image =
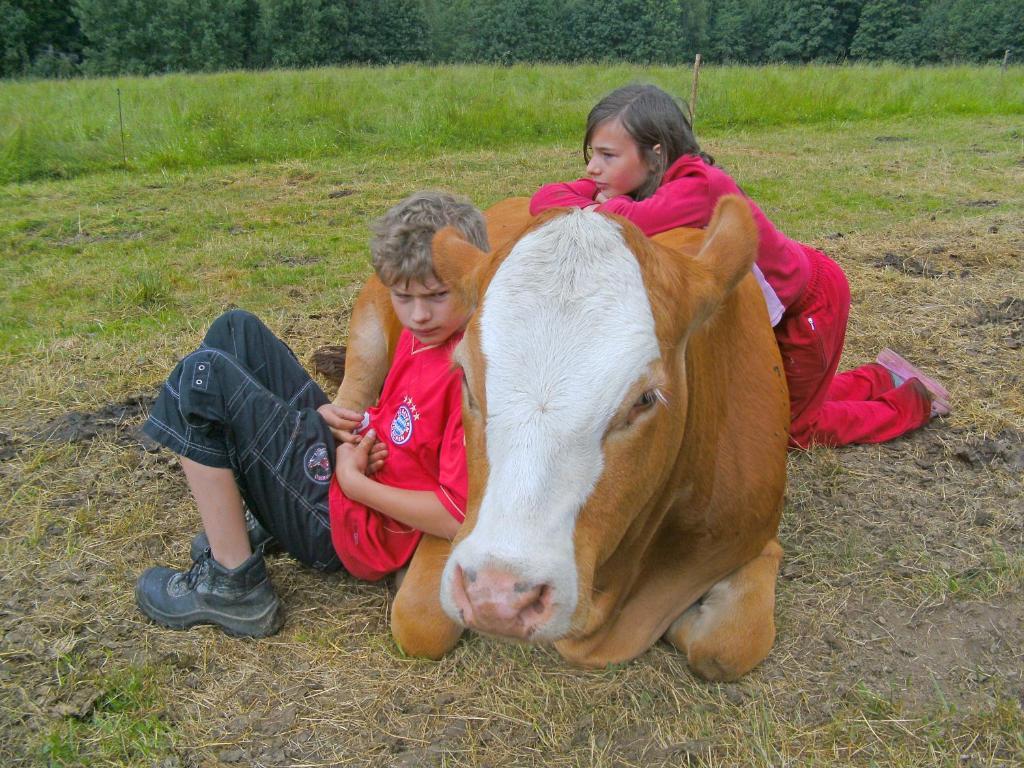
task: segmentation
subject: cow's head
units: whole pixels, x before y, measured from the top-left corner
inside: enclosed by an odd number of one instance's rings
[[[441,602],[451,618],[481,632],[537,641],[554,641],[601,620],[601,569],[624,543],[637,546],[656,526],[653,495],[667,484],[686,428],[687,398],[684,354],[687,338],[705,321],[750,268],[756,252],[756,231],[747,205],[739,198],[722,198],[698,256],[689,258],[652,242],[624,220],[590,212],[555,210],[538,218],[515,242],[488,257],[476,252],[451,229],[440,232],[433,243],[437,275],[460,290],[466,303],[478,307],[454,358],[465,372],[463,414],[470,465],[470,508],[442,577]]]

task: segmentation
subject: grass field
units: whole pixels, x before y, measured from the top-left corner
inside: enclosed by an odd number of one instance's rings
[[[631,664],[595,672],[571,669],[549,649],[512,646],[470,635],[440,664],[401,656],[388,634],[388,587],[317,575],[280,558],[270,564],[289,614],[283,633],[260,643],[232,640],[209,628],[174,634],[143,621],[132,600],[134,578],[152,563],[182,564],[198,521],[175,461],[142,448],[133,432],[175,358],[195,346],[207,324],[229,305],[253,309],[306,360],[315,348],[344,340],[351,301],[368,272],[367,223],[412,189],[449,188],[483,206],[580,172],[578,136],[590,102],[614,85],[641,78],[689,92],[687,71],[552,67],[345,70],[41,83],[0,83],[0,719],[0,765],[779,766],[783,765],[1012,766],[1024,763],[1024,484],[1024,123],[1024,71],[995,69],[791,68],[705,70],[696,122],[702,142],[786,232],[830,252],[847,270],[854,298],[845,362],[854,366],[890,345],[947,381],[955,401],[953,415],[893,444],[793,455],[780,539],[787,553],[778,593],[779,639],[767,661],[737,684],[704,684],[668,646],[657,646]],[[122,168],[115,88],[125,105],[128,168]]]
[[[152,171],[205,168],[241,162],[355,158],[381,154],[406,159],[422,154],[562,142],[579,133],[580,120],[599,97],[618,85],[641,77],[689,99],[691,74],[684,69],[594,66],[565,68],[555,66],[335,69],[294,72],[238,73],[48,82],[0,83],[0,182],[72,177],[104,170]],[[816,68],[777,66],[754,69],[738,67],[705,68],[699,100],[699,127],[703,132],[820,123],[833,127],[865,119],[904,118],[932,119],[940,115],[1024,115],[1024,68],[969,67],[922,69],[876,66]]]

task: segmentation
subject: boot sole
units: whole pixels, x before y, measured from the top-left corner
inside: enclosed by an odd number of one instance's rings
[[[919,380],[938,402],[948,410],[950,406],[950,394],[939,382],[925,374],[919,369],[890,348],[883,348],[876,358],[876,362],[884,367],[891,373],[896,375],[905,380],[915,378]]]
[[[138,587],[136,593],[136,601],[144,615],[160,626],[176,630],[185,630],[194,626],[207,624],[217,626],[226,634],[233,637],[248,638],[259,638],[271,636],[279,631],[284,622],[284,614],[278,601],[256,617],[241,617],[229,613],[216,611],[208,608],[185,615],[168,615],[146,602],[146,608],[142,609],[143,602]]]

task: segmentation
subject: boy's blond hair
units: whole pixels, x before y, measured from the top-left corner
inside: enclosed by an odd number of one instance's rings
[[[486,223],[481,212],[467,201],[441,191],[422,191],[410,195],[390,209],[372,225],[373,234],[370,245],[373,269],[386,286],[406,285],[411,281],[425,283],[432,278],[437,280],[432,261],[432,240],[435,233],[446,226],[452,226],[458,229],[471,244],[484,251],[489,251]]]

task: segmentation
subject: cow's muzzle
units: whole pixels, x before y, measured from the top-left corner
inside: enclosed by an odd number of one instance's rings
[[[510,572],[495,568],[465,569],[456,565],[453,575],[451,596],[459,612],[459,617],[466,626],[479,632],[525,640],[531,639],[535,633],[547,624],[555,611],[554,588],[547,584],[524,581]]]

